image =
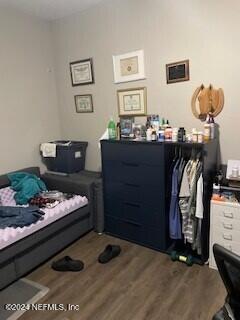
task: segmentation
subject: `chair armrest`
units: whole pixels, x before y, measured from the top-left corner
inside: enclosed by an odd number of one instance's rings
[[[77,194],[82,196],[86,196],[89,200],[91,199],[92,191],[92,186],[90,185],[83,184],[82,185],[80,181],[75,181],[71,180],[68,176],[59,176],[52,174],[48,174],[46,173],[41,176],[41,178],[45,183],[49,191],[50,190],[57,190],[66,193],[72,193]]]

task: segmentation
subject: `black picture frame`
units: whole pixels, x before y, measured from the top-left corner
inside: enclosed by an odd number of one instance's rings
[[[176,62],[167,64],[166,65],[166,74],[167,84],[175,83],[178,82],[187,81],[190,79],[189,70],[189,60],[184,60]]]
[[[70,70],[72,86],[86,85],[93,84],[94,82],[93,62],[93,59],[91,58],[87,58],[89,59],[77,60],[79,61],[70,62]]]
[[[84,94],[82,95],[74,95],[75,104],[76,112],[77,113],[92,113],[93,111],[93,101],[92,94]]]

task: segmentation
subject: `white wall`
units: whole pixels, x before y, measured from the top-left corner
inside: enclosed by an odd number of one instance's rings
[[[57,107],[57,99],[54,74],[48,70],[53,68],[53,58],[52,41],[50,28],[50,24],[27,15],[10,10],[1,8],[0,13],[0,42],[1,46],[0,51],[0,139],[1,143],[0,174],[28,166],[41,165],[39,153],[39,143],[60,137],[60,128],[59,115]]]
[[[86,11],[57,21],[53,24],[53,33],[55,44],[56,68],[56,78],[58,90],[61,122],[63,136],[72,139],[88,140],[90,144],[87,153],[87,169],[98,169],[100,164],[100,156],[97,144],[97,140],[104,130],[111,114],[117,119],[117,104],[116,93],[117,89],[146,86],[148,91],[148,113],[157,113],[169,119],[174,126],[184,126],[188,129],[195,127],[201,128],[202,124],[192,116],[190,103],[191,97],[196,87],[203,83],[208,86],[210,82],[216,87],[223,87],[225,94],[225,108],[217,120],[220,125],[223,162],[230,158],[240,158],[240,149],[237,144],[240,131],[240,113],[239,109],[240,93],[239,87],[240,79],[240,61],[239,57],[240,47],[239,36],[240,22],[239,18],[240,4],[238,0],[193,0],[178,1],[174,0],[109,0],[102,4]],[[117,85],[113,84],[112,55],[133,51],[137,49],[144,49],[147,80]],[[70,79],[69,62],[86,58],[93,57],[94,63],[95,85],[72,87]],[[184,59],[190,59],[190,81],[170,85],[166,85],[165,64]],[[94,101],[94,114],[75,114],[74,94],[92,93]]]

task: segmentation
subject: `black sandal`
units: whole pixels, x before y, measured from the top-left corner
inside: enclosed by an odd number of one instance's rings
[[[98,258],[98,262],[104,264],[108,262],[119,255],[121,251],[121,247],[118,245],[109,245],[111,244],[107,245],[104,251],[100,254]]]
[[[65,257],[53,262],[51,266],[53,270],[62,272],[69,271],[75,272],[80,271],[84,268],[84,264],[82,261],[78,260],[74,260],[70,257],[69,256],[65,256]]]

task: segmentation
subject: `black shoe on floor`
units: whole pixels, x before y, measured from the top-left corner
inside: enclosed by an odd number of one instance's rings
[[[80,271],[84,268],[84,264],[82,261],[78,260],[74,260],[70,257],[69,256],[65,256],[65,257],[53,262],[51,266],[53,270],[62,272],[69,271],[75,272]]]
[[[98,262],[104,264],[108,262],[119,255],[121,251],[121,249],[119,245],[109,245],[111,244],[107,245],[104,251],[100,254],[98,258]]]

